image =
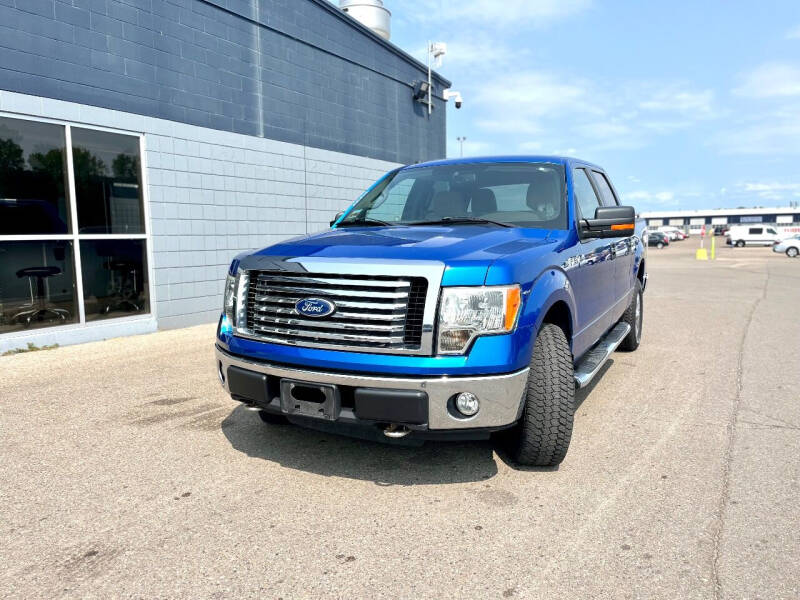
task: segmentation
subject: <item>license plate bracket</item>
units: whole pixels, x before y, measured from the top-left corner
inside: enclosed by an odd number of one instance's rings
[[[282,412],[291,415],[302,416],[332,421],[338,418],[341,408],[340,390],[335,385],[314,383],[290,379],[281,379],[280,386]]]

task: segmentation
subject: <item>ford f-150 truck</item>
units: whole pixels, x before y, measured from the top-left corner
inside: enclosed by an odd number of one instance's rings
[[[225,390],[270,423],[285,421],[320,429],[410,443],[432,438],[479,439],[495,434],[518,464],[557,465],[564,459],[572,434],[575,388],[586,386],[615,349],[636,350],[642,332],[643,292],[647,282],[644,225],[631,206],[623,206],[602,168],[577,159],[558,157],[497,157],[438,161],[399,168],[386,174],[332,222],[331,229],[237,256],[229,267],[216,342],[216,371]]]

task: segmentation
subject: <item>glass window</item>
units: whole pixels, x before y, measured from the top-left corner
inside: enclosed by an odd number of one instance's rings
[[[0,235],[64,234],[69,232],[69,210],[66,199],[65,128],[59,125],[10,118],[0,117]]]
[[[370,218],[391,222],[400,220],[409,194],[414,183],[415,179],[408,179],[392,187],[386,194],[382,195],[380,204],[376,204],[370,214]]]
[[[603,206],[617,206],[618,202],[607,178],[604,174],[597,171],[593,171],[593,176],[602,199]]]
[[[450,219],[487,219],[524,227],[536,227],[554,229],[566,229],[566,210],[564,172],[562,165],[546,163],[472,163],[464,164],[407,168],[399,171],[366,194],[338,226],[343,227],[358,225],[361,220],[369,224],[369,219],[376,219],[398,225],[412,225],[445,222]]]
[[[580,212],[580,218],[591,219],[595,218],[595,212],[600,203],[587,174],[584,169],[574,169],[573,174],[574,192],[575,200]]]
[[[144,220],[142,204],[139,147],[138,137],[72,127],[73,162],[79,229],[79,233],[144,233]]]
[[[0,241],[0,333],[78,322],[78,313],[76,300],[72,241]]]
[[[776,230],[771,228],[767,228],[767,233],[775,235],[777,235],[777,231]]]
[[[139,239],[126,240],[114,239],[94,239],[80,241],[83,278],[83,292],[85,304],[86,321],[125,316],[149,312],[149,305],[145,240]]]
[[[762,234],[763,230],[763,228],[749,228],[749,234],[754,234],[759,235],[757,234]]]

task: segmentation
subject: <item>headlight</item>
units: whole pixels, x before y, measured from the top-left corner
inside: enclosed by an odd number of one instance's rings
[[[235,329],[244,329],[246,322],[246,304],[245,300],[249,284],[249,271],[238,270],[238,264],[235,265],[236,270],[233,275],[229,272],[226,278],[223,301],[223,310],[227,324]]]
[[[231,325],[235,325],[236,307],[236,289],[237,277],[229,273],[226,278],[224,292],[223,311],[228,321]]]
[[[521,302],[520,286],[516,285],[509,286],[459,287],[443,287],[438,322],[438,353],[443,354],[462,354],[473,340],[476,336],[509,333],[515,329]]]

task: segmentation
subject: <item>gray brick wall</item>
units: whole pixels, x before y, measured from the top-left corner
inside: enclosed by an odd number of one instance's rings
[[[223,281],[232,257],[243,250],[257,249],[291,237],[325,229],[336,212],[345,208],[374,181],[397,164],[352,155],[234,133],[222,133],[210,129],[147,119],[146,139],[158,322],[161,328],[177,327],[215,320],[219,314]]]
[[[423,106],[411,99],[411,83],[426,76],[421,65],[322,0],[0,0],[0,85],[2,89],[63,100],[350,154],[406,164],[445,156],[445,103],[438,98],[433,116],[428,118]],[[448,81],[437,79],[438,94]]]

